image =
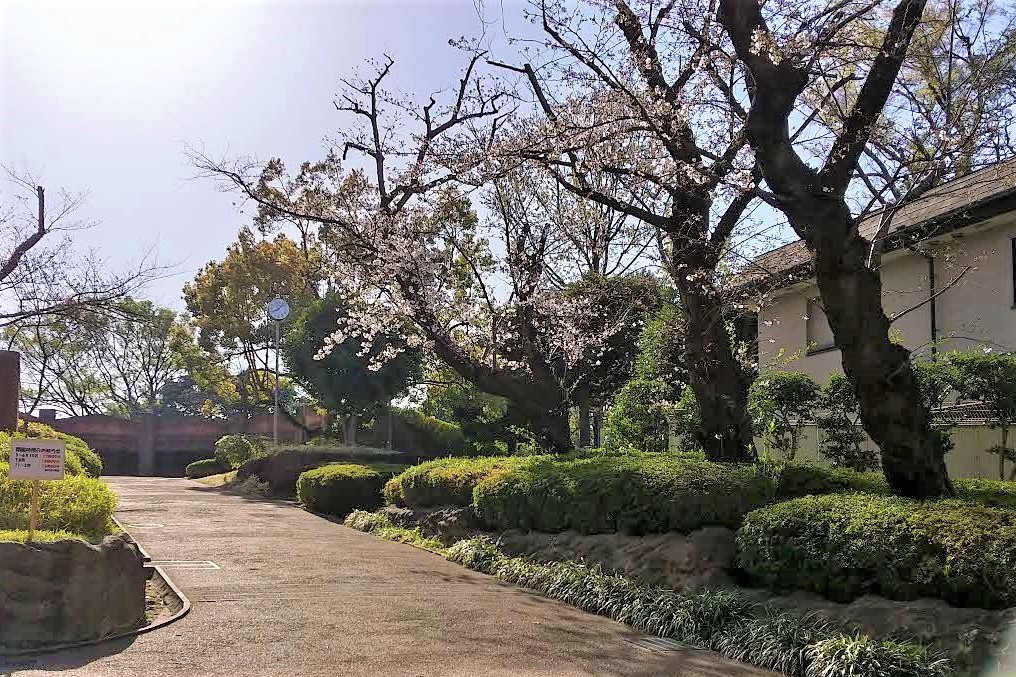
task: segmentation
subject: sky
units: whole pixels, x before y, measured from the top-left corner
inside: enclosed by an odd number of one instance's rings
[[[517,0],[429,0],[193,0],[116,2],[65,0],[0,0],[0,164],[35,172],[51,194],[58,188],[91,193],[79,216],[99,225],[74,235],[77,247],[97,249],[112,269],[126,268],[153,247],[159,263],[173,267],[143,293],[161,305],[182,309],[181,288],[207,261],[220,259],[248,218],[236,211],[234,195],[221,193],[210,180],[196,178],[184,154],[188,144],[213,156],[252,155],[264,160],[277,155],[292,164],[324,155],[324,138],[344,123],[332,105],[340,77],[351,75],[369,58],[389,54],[396,60],[393,83],[409,91],[430,93],[454,85],[465,55],[448,45],[449,38],[482,33],[481,15],[492,22],[484,32],[497,36],[524,30]],[[492,37],[494,47],[506,49],[501,37]],[[10,187],[0,184],[0,198],[10,194]]]

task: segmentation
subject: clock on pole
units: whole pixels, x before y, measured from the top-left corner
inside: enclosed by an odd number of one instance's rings
[[[290,307],[287,301],[281,298],[275,298],[268,303],[267,310],[269,317],[275,321],[275,376],[273,422],[273,440],[275,445],[278,446],[278,438],[279,380],[279,359],[281,324],[288,316],[290,312]]]

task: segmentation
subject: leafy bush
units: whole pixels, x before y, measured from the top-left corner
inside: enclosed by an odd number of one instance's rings
[[[609,533],[618,531],[635,534],[674,531],[687,532],[710,524],[736,528],[747,513],[772,501],[774,490],[772,480],[762,467],[724,465],[672,455],[637,454],[626,456],[596,456],[558,460],[551,457],[536,457],[528,464],[499,468],[477,484],[473,493],[474,507],[485,523],[495,529],[517,529],[551,532],[574,530],[585,533]]]
[[[413,446],[424,451],[419,454],[425,457],[463,456],[473,452],[473,448],[458,425],[422,413],[414,409],[399,409],[396,413],[400,419],[413,433],[416,437]]]
[[[185,469],[185,477],[193,479],[197,479],[226,472],[230,470],[230,468],[221,464],[218,459],[213,458],[209,459],[202,459],[188,464]]]
[[[877,675],[881,677],[945,677],[952,674],[948,659],[922,646],[890,640],[877,641],[869,636],[840,634],[815,643],[808,648],[809,665],[806,673],[807,677],[855,677],[863,675]]]
[[[364,466],[351,464],[330,464],[301,473],[297,481],[297,497],[309,511],[345,517],[354,509],[377,509],[381,504],[382,475]]]
[[[844,375],[837,374],[831,377],[829,383],[823,388],[820,405],[822,412],[816,418],[816,422],[823,432],[820,447],[821,453],[837,467],[843,467],[862,472],[878,468],[879,458],[877,452],[861,447],[865,438],[859,424],[859,405],[851,383]]]
[[[243,434],[230,434],[222,437],[215,443],[215,458],[221,466],[231,469],[237,469],[245,462],[265,455],[267,449],[260,438]]]
[[[76,539],[80,539],[82,536],[65,531],[37,531],[33,532],[33,542],[51,542],[59,540]],[[24,542],[27,540],[28,530],[0,530],[0,542]]]
[[[799,372],[777,371],[758,377],[752,384],[749,393],[748,403],[755,432],[768,441],[772,448],[780,452],[784,459],[793,460],[796,454],[800,432],[805,422],[812,419],[819,400],[819,386],[806,374]]]
[[[836,601],[848,601],[870,593],[901,600],[935,596],[958,606],[1005,608],[1016,603],[1016,511],[990,507],[957,500],[923,503],[893,497],[858,494],[840,494],[800,498],[762,508],[749,514],[737,535],[739,565],[754,581],[776,588],[795,588],[816,592]]]
[[[612,447],[631,447],[641,451],[654,452],[666,451],[667,439],[667,400],[671,393],[671,388],[664,380],[636,378],[627,382],[617,394],[606,418],[605,437],[608,445]]]
[[[773,465],[776,484],[776,498],[780,501],[811,495],[817,495],[837,493],[867,493],[885,495],[892,493],[882,473],[862,473],[844,468],[834,468],[802,463],[786,463]]]
[[[112,530],[112,515],[118,500],[107,485],[100,480],[82,475],[67,475],[64,479],[41,483],[39,495],[39,530],[68,531],[91,539],[100,538]],[[31,482],[9,479],[9,464],[0,461],[0,530],[15,530],[26,529],[28,525],[31,490]]]
[[[702,453],[701,426],[701,412],[694,391],[690,386],[686,386],[683,390],[679,399],[672,409],[670,419],[675,434],[679,437],[683,451],[693,453]]]
[[[527,459],[512,457],[481,457],[477,458],[452,458],[432,460],[409,468],[389,481],[384,488],[385,501],[396,505],[414,507],[425,507],[451,505],[466,506],[472,504],[474,487],[482,480],[501,468],[524,465],[535,456]]]

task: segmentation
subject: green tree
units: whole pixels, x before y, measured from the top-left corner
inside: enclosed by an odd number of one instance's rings
[[[614,449],[630,447],[647,452],[661,452],[667,449],[667,398],[672,392],[671,386],[662,380],[635,378],[626,383],[618,393],[608,413],[605,430],[607,446]]]
[[[1016,453],[1008,444],[1009,428],[1016,423],[1016,353],[996,353],[975,349],[949,355],[948,359],[954,370],[956,389],[962,399],[980,402],[987,406],[991,416],[989,427],[1000,430],[1000,444],[986,451],[999,455],[999,478],[1005,480],[1005,463],[1007,459],[1016,461]],[[1016,467],[1008,479],[1016,479]]]
[[[272,240],[257,240],[250,230],[242,229],[222,261],[209,263],[201,269],[193,281],[184,286],[184,299],[197,332],[196,344],[233,375],[238,409],[247,412],[270,410],[274,386],[274,326],[265,313],[268,302],[277,297],[287,298],[292,308],[298,310],[318,297],[322,281],[320,253],[314,244],[299,244],[280,234]]]
[[[798,372],[774,371],[755,380],[749,391],[749,407],[755,431],[766,439],[773,448],[782,453],[784,459],[793,460],[797,451],[800,433],[805,423],[813,418],[819,398],[819,386],[806,374]]]
[[[822,431],[820,451],[835,466],[848,468],[861,472],[873,470],[878,467],[879,461],[877,453],[862,446],[864,435],[858,423],[858,402],[850,382],[841,374],[835,374],[821,391],[820,410],[816,417],[816,422]]]
[[[331,293],[300,310],[287,328],[283,348],[283,355],[293,378],[328,410],[340,417],[344,423],[343,435],[347,442],[354,443],[358,418],[375,415],[388,406],[391,400],[420,380],[422,375],[420,350],[408,346],[406,337],[393,334],[377,335],[368,352],[363,351],[360,339],[349,337],[333,345],[328,355],[319,355],[319,349],[330,341],[337,325],[337,318],[348,310],[346,303],[337,293]],[[389,359],[377,359],[383,354],[398,353]]]

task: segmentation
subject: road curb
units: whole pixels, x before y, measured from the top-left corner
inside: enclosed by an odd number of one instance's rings
[[[9,653],[0,653],[0,661],[52,653],[65,650],[98,645],[144,634],[166,626],[179,620],[188,614],[191,608],[191,603],[178,587],[165,573],[161,567],[157,566],[145,565],[145,569],[151,569],[149,578],[155,581],[160,581],[166,588],[162,594],[173,599],[173,606],[179,606],[171,616],[149,624],[140,628],[110,636],[85,641],[64,643]],[[159,586],[159,582],[153,583]]]
[[[142,556],[144,564],[148,566],[152,560],[151,556],[149,554],[134,537],[130,534],[122,523],[113,515],[112,519],[121,532],[125,534],[138,549]]]

